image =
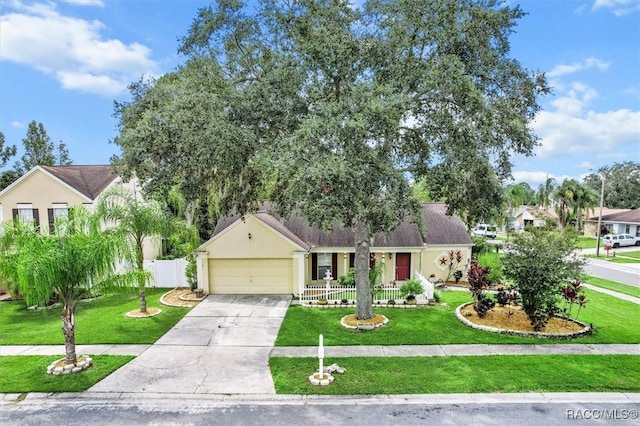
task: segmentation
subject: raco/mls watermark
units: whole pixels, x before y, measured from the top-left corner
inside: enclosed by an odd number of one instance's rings
[[[639,418],[639,412],[635,409],[566,409],[566,418],[569,420],[631,420]]]

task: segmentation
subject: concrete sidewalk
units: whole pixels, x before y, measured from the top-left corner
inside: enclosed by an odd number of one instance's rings
[[[486,344],[419,345],[371,346],[324,346],[326,358],[367,356],[372,357],[415,357],[510,355],[640,355],[640,344],[539,344],[534,345],[518,344],[492,345]],[[78,345],[77,354],[98,355],[130,355],[139,356],[152,345]],[[21,355],[65,355],[64,346],[0,346],[0,356]],[[302,347],[274,347],[268,354],[273,357],[317,357],[317,346],[304,346]]]

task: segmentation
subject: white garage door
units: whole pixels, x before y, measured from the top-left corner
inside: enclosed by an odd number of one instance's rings
[[[211,294],[292,294],[292,259],[209,259],[209,290]]]

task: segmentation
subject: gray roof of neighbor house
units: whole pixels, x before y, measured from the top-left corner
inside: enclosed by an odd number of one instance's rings
[[[68,166],[39,166],[49,173],[84,195],[93,200],[115,180],[117,176],[109,165],[72,165]]]
[[[374,236],[373,247],[419,247],[427,245],[468,245],[473,244],[464,225],[458,216],[446,216],[446,205],[442,203],[427,203],[423,205],[422,214],[423,232],[409,217],[394,230],[388,233],[379,233]],[[263,206],[253,215],[259,220],[296,244],[308,250],[314,247],[349,247],[354,245],[355,237],[353,229],[335,226],[329,233],[309,224],[305,219],[298,215],[293,215],[285,220],[269,210],[268,206]],[[214,231],[213,236],[217,235],[241,217],[239,214],[221,218]]]
[[[610,222],[631,223],[640,223],[640,209],[634,209],[608,214],[602,215],[602,221]],[[595,216],[588,219],[588,221],[597,221],[599,217]]]

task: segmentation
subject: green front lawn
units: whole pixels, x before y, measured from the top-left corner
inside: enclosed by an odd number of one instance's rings
[[[578,248],[585,249],[589,249],[596,248],[597,246],[597,239],[592,237],[584,236],[580,236],[579,235],[577,244]],[[601,244],[602,248],[603,244]]]
[[[189,310],[188,308],[177,308],[160,305],[159,298],[170,289],[147,289],[147,307],[160,307],[163,313],[152,317],[138,319],[125,317],[126,313],[139,308],[139,300],[137,296],[117,295],[79,302],[76,312],[76,344],[150,344],[154,342],[175,325]],[[0,302],[0,345],[48,345],[65,344],[61,326],[61,308],[33,311],[26,308],[24,301]]]
[[[329,358],[325,360],[326,364],[336,363],[347,370],[344,374],[334,374],[335,380],[331,385],[322,387],[312,385],[306,380],[318,367],[316,358],[291,358],[275,357],[270,359],[270,366],[277,394],[367,395],[386,394],[480,393],[549,392],[640,392],[640,356],[615,355],[528,355],[524,356],[462,356],[440,357],[365,357]]]
[[[627,252],[619,253],[620,256],[635,258],[640,260],[640,251],[630,251],[632,252]]]
[[[345,328],[340,325],[340,320],[343,316],[355,313],[355,308],[336,308],[324,309],[310,308],[294,305],[289,308],[283,322],[276,340],[276,346],[317,346],[319,333],[324,335],[324,344],[328,346],[349,345],[422,345],[445,344],[505,344],[580,343],[588,344],[603,343],[640,343],[640,333],[637,326],[639,315],[638,305],[593,291],[585,290],[588,300],[586,307],[580,313],[579,320],[593,324],[596,330],[594,334],[570,340],[544,339],[502,335],[485,331],[478,331],[463,324],[455,317],[455,310],[459,305],[471,301],[470,293],[461,291],[450,291],[442,292],[442,301],[447,305],[413,309],[393,308],[374,308],[374,312],[384,315],[391,321],[385,326],[370,332],[360,332]]]
[[[583,282],[589,284],[596,286],[628,295],[640,298],[640,288],[601,278],[588,275],[583,276]]]
[[[125,356],[97,355],[92,357],[94,366],[80,373],[58,376],[50,375],[46,373],[47,366],[63,357],[59,356],[0,356],[0,393],[56,392],[83,392],[134,358],[133,356]]]

